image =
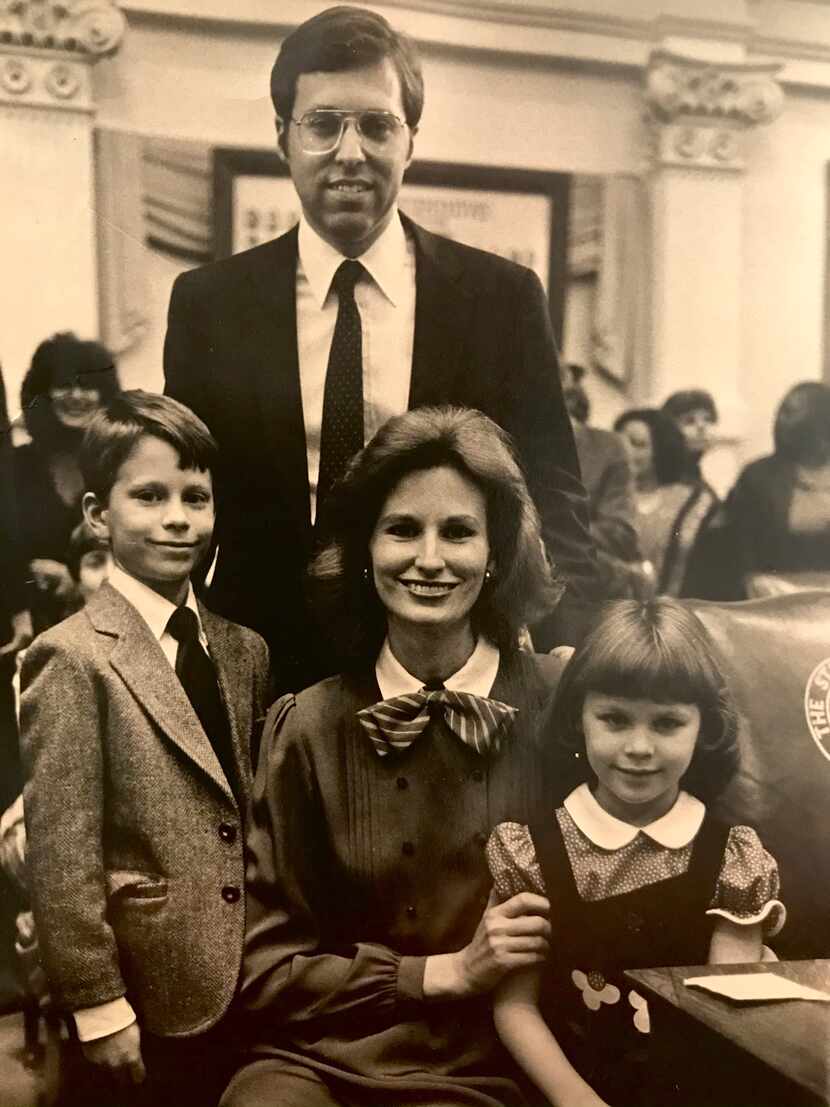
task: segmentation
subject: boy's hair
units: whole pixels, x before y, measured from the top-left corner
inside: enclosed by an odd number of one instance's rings
[[[121,467],[143,436],[149,435],[167,442],[177,451],[181,468],[209,471],[213,477],[218,459],[218,445],[206,425],[186,406],[168,396],[137,390],[129,390],[119,394],[92,418],[85,434],[81,449],[80,462],[86,490],[94,493],[101,503],[107,503]]]
[[[271,77],[271,95],[276,113],[287,127],[293,115],[297,81],[302,74],[314,72],[341,72],[372,66],[388,58],[398,73],[406,122],[412,128],[417,127],[423,109],[424,91],[420,63],[414,47],[407,37],[395,31],[382,16],[365,9],[348,6],[337,6],[326,10],[302,23],[284,41],[273,67]]]
[[[97,536],[92,530],[86,521],[82,520],[75,527],[71,533],[67,549],[66,561],[67,567],[74,581],[78,583],[80,576],[80,564],[84,555],[92,551],[109,551],[110,545],[108,541]]]
[[[680,784],[705,802],[715,797],[727,785],[738,764],[737,711],[723,674],[718,649],[704,626],[693,612],[674,599],[664,597],[645,602],[623,599],[605,604],[593,629],[565,667],[549,716],[551,739],[564,765],[583,780],[592,778],[585,751],[582,712],[587,692],[666,703],[692,703],[698,706],[701,717],[700,730],[691,763]]]
[[[472,611],[473,626],[504,650],[515,649],[520,627],[549,611],[560,593],[544,554],[538,516],[507,434],[479,410],[452,407],[421,407],[387,421],[366,447],[353,458],[342,480],[335,485],[324,509],[324,521],[333,541],[317,557],[309,569],[328,628],[339,642],[345,662],[358,663],[374,660],[386,630],[386,614],[371,581],[369,543],[385,500],[402,479],[413,472],[445,466],[456,469],[482,491],[486,501],[488,538],[493,567],[492,579],[485,583]]]

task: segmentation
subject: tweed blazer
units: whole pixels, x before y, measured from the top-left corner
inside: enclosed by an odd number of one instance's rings
[[[260,636],[199,608],[229,718],[241,796],[238,802],[179,680],[142,616],[116,590],[105,584],[83,610],[39,636],[27,652],[22,676],[21,733],[26,778],[24,793],[32,900],[44,964],[56,1002],[67,1011],[93,1006],[126,994],[142,1027],[163,1035],[187,1035],[207,1029],[223,1015],[235,994],[245,926],[243,816],[251,786],[250,741],[267,704],[268,650]]]

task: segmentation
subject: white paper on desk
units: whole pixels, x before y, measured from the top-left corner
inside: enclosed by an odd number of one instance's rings
[[[700,988],[715,994],[724,996],[736,1002],[754,1002],[780,1000],[807,1000],[823,1002],[830,1002],[830,994],[795,982],[775,973],[760,972],[702,976],[684,979],[683,983],[687,986]]]

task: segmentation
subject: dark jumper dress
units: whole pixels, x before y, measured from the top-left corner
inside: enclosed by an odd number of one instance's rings
[[[546,889],[556,889],[556,910],[552,914],[551,954],[544,975],[541,1010],[567,1057],[595,1091],[615,1107],[641,1105],[649,1075],[646,1069],[648,1037],[634,1022],[647,1027],[645,1004],[624,977],[624,969],[706,963],[715,919],[705,914],[713,897],[730,829],[707,814],[695,839],[689,866],[685,873],[598,901],[585,901],[579,895],[558,820],[549,818],[529,826]]]

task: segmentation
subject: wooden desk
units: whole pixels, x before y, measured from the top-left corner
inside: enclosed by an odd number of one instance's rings
[[[809,986],[830,992],[830,960],[761,963],[743,966],[704,966],[632,970],[625,973],[649,1002],[651,1018],[651,1046],[660,1094],[675,1103],[681,1102],[700,1107],[795,1107],[830,1103],[830,1004],[802,1001],[782,1001],[740,1005],[683,984],[686,977],[743,972],[770,971]]]

